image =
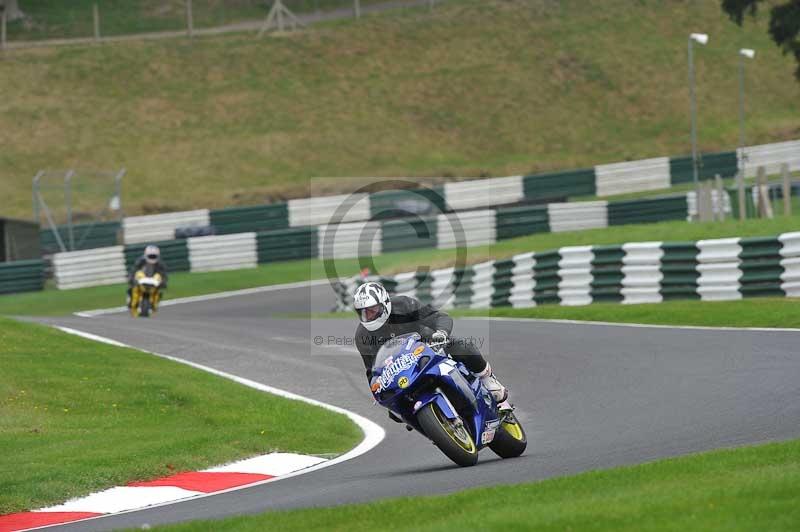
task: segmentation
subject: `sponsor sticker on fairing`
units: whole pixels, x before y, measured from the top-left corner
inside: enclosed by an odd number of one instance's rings
[[[378,379],[380,386],[380,390],[387,388],[394,380],[397,375],[410,368],[416,363],[416,357],[409,353],[407,353],[396,359],[389,365],[385,367]]]

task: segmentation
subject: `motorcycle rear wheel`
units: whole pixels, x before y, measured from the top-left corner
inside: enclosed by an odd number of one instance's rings
[[[459,426],[442,414],[438,406],[434,403],[429,403],[417,413],[417,419],[425,433],[444,454],[459,466],[472,466],[476,464],[478,459],[478,449],[467,429],[463,425]]]
[[[527,441],[524,429],[513,413],[508,413],[503,419],[495,434],[493,441],[488,446],[493,452],[502,458],[512,458],[520,456],[525,450],[527,446]]]

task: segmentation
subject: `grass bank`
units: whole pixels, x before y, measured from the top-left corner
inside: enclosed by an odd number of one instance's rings
[[[717,451],[634,466],[592,472],[534,483],[468,490],[452,495],[401,498],[368,504],[274,513],[156,528],[173,532],[187,532],[203,530],[236,531],[281,530],[287,531],[342,530],[374,530],[376,521],[390,530],[429,531],[474,529],[477,522],[481,530],[540,530],[544,531],[583,530],[602,531],[761,530],[794,531],[800,519],[800,440],[761,446]]]
[[[625,0],[566,0],[559,2],[465,0],[442,2],[434,10],[410,9],[331,24],[290,36],[258,40],[246,35],[89,46],[13,51],[0,64],[4,84],[0,130],[0,195],[6,216],[30,217],[30,179],[41,168],[128,169],[123,191],[126,214],[248,204],[309,194],[309,177],[330,177],[314,184],[314,193],[351,188],[343,176],[502,176],[685,153],[689,151],[686,45],[688,27],[702,28],[713,37],[696,55],[701,150],[731,150],[738,142],[736,51],[743,42],[759,51],[757,60],[747,64],[748,143],[770,142],[800,137],[800,120],[794,112],[800,89],[792,75],[795,64],[769,41],[765,20],[738,28],[714,2],[632,2]],[[109,200],[84,189],[72,196],[77,215],[102,209]],[[63,203],[63,197],[53,195],[50,208]]]
[[[101,344],[44,327],[0,318],[0,472],[0,514],[41,507],[108,487],[208,467],[236,459],[277,450],[321,455],[342,453],[356,445],[361,437],[360,430],[345,417],[312,406],[268,395],[206,373],[137,351]]]
[[[602,245],[641,241],[690,241],[707,238],[770,236],[800,229],[800,214],[790,217],[777,217],[771,220],[754,219],[742,222],[735,220],[713,223],[689,223],[682,221],[620,226],[578,232],[537,234],[503,241],[496,244],[467,249],[467,263],[471,264],[492,259],[499,259],[531,251],[543,251],[569,245]],[[255,269],[204,273],[173,273],[170,278],[169,298],[181,297],[261,286],[326,278],[324,263],[316,259],[308,260],[263,264]],[[0,315],[60,315],[82,310],[119,306],[124,303],[124,285],[114,285],[61,291],[50,288],[44,291],[0,296]],[[413,270],[425,265],[435,268],[452,266],[456,258],[455,250],[422,249],[411,251],[385,254],[374,258],[377,271],[387,275]],[[360,270],[358,259],[336,260],[338,276],[352,276]]]

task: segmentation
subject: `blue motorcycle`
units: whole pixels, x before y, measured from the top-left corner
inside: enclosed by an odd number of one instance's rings
[[[392,339],[381,347],[372,368],[371,390],[377,402],[389,410],[390,417],[397,422],[404,422],[408,430],[417,430],[431,440],[443,453],[459,466],[471,466],[477,463],[479,450],[487,446],[502,458],[518,457],[527,447],[525,431],[515,416],[512,408],[499,408],[493,397],[472,373],[445,353],[443,344],[425,343],[418,333],[409,333]]]

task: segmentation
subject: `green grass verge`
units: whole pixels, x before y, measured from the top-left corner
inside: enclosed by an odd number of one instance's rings
[[[759,446],[717,451],[634,466],[592,472],[534,483],[468,490],[453,495],[399,498],[368,504],[272,513],[214,521],[196,522],[156,529],[180,532],[207,530],[241,532],[267,530],[298,531],[330,530],[341,531],[384,529],[390,530],[429,531],[478,529],[483,530],[601,531],[768,530],[796,530],[800,517],[800,440]]]
[[[455,316],[483,316],[517,318],[554,319],[675,325],[738,327],[800,328],[800,300],[779,298],[753,298],[744,300],[715,302],[703,301],[669,301],[658,304],[647,304],[627,305],[607,303],[597,303],[580,307],[571,307],[548,305],[526,309],[500,308],[482,310],[474,309],[461,309],[450,311]]]
[[[165,299],[184,297],[275,284],[288,283],[325,277],[321,261],[296,261],[264,264],[257,268],[231,271],[194,273],[184,272],[175,272],[170,275],[169,290],[165,294]],[[43,291],[0,296],[0,315],[31,315],[46,316],[61,315],[82,310],[113,307],[124,305],[126,284],[119,284],[70,290],[60,290],[50,287]],[[349,274],[357,270],[356,261],[342,262]]]
[[[628,0],[565,0],[558,2],[466,0],[442,2],[433,10],[407,9],[316,28],[286,37],[256,40],[252,34],[90,46],[13,51],[0,63],[5,123],[15,126],[0,128],[0,192],[5,216],[31,217],[31,178],[41,168],[127,169],[123,203],[127,214],[248,204],[309,194],[310,176],[449,176],[512,175],[685,153],[689,151],[686,70],[687,27],[701,27],[713,37],[696,55],[701,150],[731,150],[738,142],[736,51],[743,41],[758,50],[758,59],[747,64],[748,141],[755,144],[800,137],[800,123],[795,110],[800,88],[793,78],[794,61],[774,47],[766,30],[766,16],[740,29],[725,16],[717,2],[632,2]],[[76,217],[102,209],[109,201],[84,187],[72,197]],[[342,179],[322,179],[311,190],[332,192],[356,186]],[[183,1],[146,1],[142,9],[183,5]],[[51,209],[64,203],[60,188],[48,196]],[[89,0],[62,3],[89,6]]]
[[[643,241],[690,241],[707,238],[766,236],[776,236],[781,233],[800,229],[800,214],[790,217],[777,217],[771,220],[754,219],[742,222],[734,220],[714,223],[689,223],[682,221],[620,226],[592,230],[564,233],[544,233],[502,241],[495,244],[467,249],[467,262],[471,264],[492,259],[499,259],[531,251],[543,251],[569,245],[601,245]],[[264,264],[255,269],[204,273],[175,273],[171,276],[168,297],[173,298],[268,285],[325,278],[325,269],[321,260],[307,260]],[[51,289],[40,292],[0,296],[0,315],[60,315],[82,310],[119,306],[124,302],[124,285],[115,285],[63,291]],[[420,249],[411,251],[385,254],[374,258],[375,265],[380,273],[388,275],[412,270],[425,265],[435,268],[451,266],[455,260],[455,250]],[[355,275],[359,270],[359,261],[355,259],[336,260],[337,271],[340,276]]]
[[[781,298],[750,298],[736,301],[707,301],[689,300],[669,301],[658,304],[625,305],[616,303],[594,303],[590,305],[577,307],[553,305],[546,305],[530,308],[501,307],[488,309],[451,309],[446,312],[455,317],[494,317],[528,319],[550,319],[663,325],[731,327],[800,328],[800,300]],[[352,313],[346,312],[331,313],[287,313],[282,315],[296,319],[321,319],[352,318]]]
[[[41,507],[108,487],[206,467],[275,450],[315,454],[343,453],[359,442],[361,431],[344,416],[260,392],[183,365],[134,350],[105,345],[40,326],[0,318],[0,503],[0,514]]]

